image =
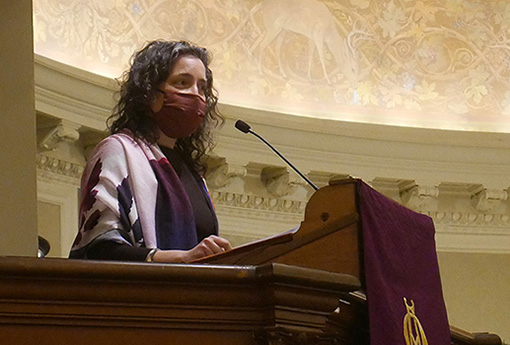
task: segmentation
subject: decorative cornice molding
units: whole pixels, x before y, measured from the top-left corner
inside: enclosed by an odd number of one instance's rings
[[[432,199],[418,204],[423,205],[434,205],[435,210],[415,208],[410,208],[415,211],[430,216],[438,227],[441,227],[443,232],[463,233],[487,235],[510,235],[510,215],[504,214],[479,213],[466,211],[458,212],[460,211],[437,210],[437,201],[434,197],[425,195],[423,198]],[[270,217],[269,213],[276,217],[281,217],[282,213],[294,216],[303,216],[306,205],[306,201],[300,201],[254,195],[243,194],[226,191],[213,191],[212,196],[214,203],[219,207],[227,206],[231,209],[235,209],[254,210],[259,211],[258,216],[262,218]],[[434,189],[423,187],[416,187],[412,193],[418,193],[419,189],[435,193]],[[234,214],[239,211],[233,211],[230,213]]]
[[[444,232],[462,234],[498,235],[506,235],[510,236],[510,216],[505,214],[494,214],[484,213],[478,214],[470,212],[450,212],[438,211],[436,212],[420,212],[428,215],[433,219],[435,224]]]
[[[104,130],[106,118],[110,115],[114,104],[113,94],[117,88],[113,79],[99,76],[90,72],[71,67],[36,54],[34,68],[36,110],[49,115],[74,122],[95,130]]]
[[[510,214],[506,213],[507,209],[508,191],[500,189],[488,189],[478,184],[447,183],[437,186],[417,185],[415,181],[407,180],[375,178],[370,184],[379,191],[417,212],[429,215],[433,220],[439,232],[447,234],[474,234],[488,236],[510,236]],[[307,201],[305,197],[288,193],[281,196],[268,192],[267,184],[259,184],[259,191],[253,189],[248,193],[229,190],[229,182],[234,176],[246,180],[257,176],[246,175],[246,167],[227,164],[224,160],[219,160],[212,174],[208,175],[208,183],[214,203],[226,216],[241,218],[241,212],[248,212],[251,218],[263,220],[273,219],[283,223],[287,221],[293,224],[303,219]],[[38,176],[51,181],[57,181],[78,186],[84,166],[43,153],[37,155]],[[285,168],[275,169],[271,165],[259,171],[280,172],[275,179],[287,176],[284,184],[289,187],[288,174]],[[324,177],[333,175],[329,173],[314,172],[314,175]],[[445,197],[448,201],[444,202]]]
[[[38,175],[47,177],[47,179],[74,184],[78,184],[84,169],[83,166],[75,163],[66,161],[61,159],[49,156],[42,153],[38,153],[36,159],[36,163],[38,171]]]
[[[301,201],[255,195],[245,194],[226,191],[216,191],[212,191],[212,198],[214,203],[219,206],[223,206],[264,211],[299,215],[303,214],[306,205],[306,201]]]
[[[92,104],[71,98],[65,95],[36,86],[35,91],[36,110],[45,113],[51,114],[60,118],[83,124],[85,126],[98,130],[104,130],[106,118],[111,114],[111,109],[102,108]]]
[[[459,244],[458,251],[488,251],[492,250],[486,243],[499,242],[498,252],[509,252],[510,248],[506,248],[506,239],[510,237],[510,215],[506,213],[507,190],[487,189],[478,184],[452,183],[444,183],[437,186],[419,185],[414,181],[397,179],[381,178],[376,178],[368,183],[380,192],[409,208],[419,213],[425,214],[431,217],[435,224],[436,231],[442,240],[438,247],[450,250],[455,247],[456,236],[461,236],[463,240]],[[237,236],[244,236],[248,238],[261,238],[252,232],[258,222],[262,224],[269,221],[276,222],[281,225],[274,224],[274,228],[281,226],[282,231],[303,221],[307,201],[303,196],[299,197],[296,193],[287,195],[283,198],[269,194],[264,184],[259,184],[258,189],[252,189],[248,192],[235,192],[225,189],[212,191],[212,196],[219,212],[224,217],[229,219],[226,233],[232,233]],[[246,229],[242,231],[235,225],[233,219],[245,219],[244,225]],[[314,172],[315,176],[333,176],[328,173]],[[257,179],[256,175],[249,175],[243,178],[246,185],[248,178]],[[483,203],[489,203],[490,207],[479,207]]]

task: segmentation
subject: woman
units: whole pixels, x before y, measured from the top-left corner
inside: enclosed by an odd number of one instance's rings
[[[218,225],[213,207],[202,178],[205,168],[199,159],[212,147],[211,128],[223,121],[216,109],[217,98],[213,92],[213,78],[209,66],[208,50],[184,42],[153,41],[133,56],[131,68],[123,76],[120,91],[120,98],[110,119],[109,127],[111,135],[98,144],[88,161],[83,175],[81,188],[80,227],[69,258],[166,262],[190,262],[196,259],[231,249],[230,242],[218,236]]]

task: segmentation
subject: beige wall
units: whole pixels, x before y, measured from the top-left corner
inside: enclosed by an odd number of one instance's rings
[[[2,83],[0,90],[0,127],[2,131],[0,138],[1,156],[0,163],[0,217],[1,221],[0,230],[0,255],[37,255],[36,193],[36,171],[35,167],[36,147],[34,94],[34,73],[32,29],[32,2],[28,0],[19,1],[2,1],[2,19],[0,23],[0,45],[2,49],[0,56],[0,79]]]
[[[510,340],[510,254],[451,253],[442,252],[438,253],[444,295],[447,306],[449,320],[451,325],[473,332],[481,332],[485,331],[499,334],[508,344]]]

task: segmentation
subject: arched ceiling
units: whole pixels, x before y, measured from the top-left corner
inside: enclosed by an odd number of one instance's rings
[[[184,39],[209,48],[213,54],[212,67],[222,103],[294,115],[343,121],[427,128],[509,133],[510,129],[510,1],[460,1],[356,0],[344,1],[322,0],[120,0],[114,1],[92,0],[34,0],[34,44],[36,54],[110,78],[118,78],[127,67],[131,54],[150,39]]]

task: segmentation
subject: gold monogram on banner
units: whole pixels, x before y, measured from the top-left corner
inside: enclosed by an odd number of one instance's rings
[[[407,303],[407,300],[404,296],[404,305],[405,303],[407,313],[404,317],[403,324],[403,332],[406,344],[407,345],[428,345],[428,342],[425,333],[421,324],[418,318],[415,313],[415,307],[413,299],[410,302],[410,304]]]

